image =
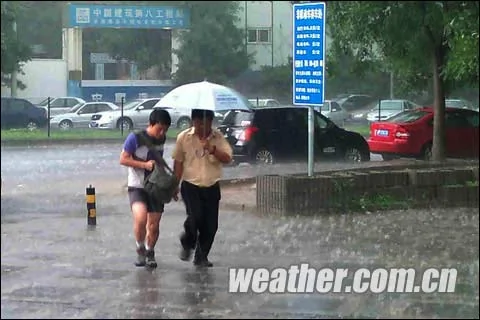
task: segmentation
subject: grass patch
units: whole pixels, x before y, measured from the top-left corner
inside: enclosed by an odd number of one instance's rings
[[[86,129],[74,129],[66,131],[52,130],[49,138],[47,130],[36,130],[30,131],[26,129],[13,129],[11,130],[1,130],[1,141],[24,141],[47,140],[84,140],[107,139],[116,139],[120,140],[125,139],[129,132],[124,130],[123,137],[120,130],[108,130]],[[169,138],[175,138],[179,132],[177,129],[169,129],[167,136]]]
[[[346,125],[344,128],[345,130],[354,132],[358,133],[363,136],[366,137],[370,136],[370,126],[368,125]]]

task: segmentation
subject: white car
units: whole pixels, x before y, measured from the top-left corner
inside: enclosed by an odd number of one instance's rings
[[[325,99],[324,104],[320,109],[320,107],[316,107],[315,109],[328,118],[338,126],[343,127],[345,121],[349,119],[350,118],[350,114],[345,110],[335,101],[326,100]]]
[[[108,102],[87,102],[73,108],[67,113],[62,114],[54,116],[50,121],[51,128],[58,128],[63,130],[67,130],[73,128],[88,128],[91,120],[92,115],[99,112],[110,111],[119,109],[118,105]]]
[[[382,100],[372,109],[367,113],[367,119],[369,122],[380,121],[385,121],[398,114],[402,112],[416,109],[421,107],[413,102],[407,100],[403,100],[399,99],[400,100]]]
[[[147,126],[149,122],[149,116],[155,106],[161,98],[149,98],[147,99],[141,99],[133,100],[124,105],[123,110],[123,117],[121,108],[115,110],[96,113],[91,116],[89,127],[99,129],[118,129],[123,127],[123,130],[132,130],[138,128],[143,128]]]
[[[83,105],[86,101],[80,98],[76,97],[57,97],[55,98],[50,98],[50,118],[60,114],[63,114],[68,112],[73,108]],[[45,109],[48,113],[48,97],[46,99],[36,105],[36,106]]]
[[[273,107],[280,106],[280,104],[277,100],[273,99],[267,99],[261,98],[263,99],[248,99],[248,102],[254,107]]]

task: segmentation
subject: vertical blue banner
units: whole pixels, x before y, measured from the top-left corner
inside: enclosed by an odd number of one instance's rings
[[[325,3],[306,3],[304,4],[295,4],[293,7],[293,94],[293,105],[300,105],[320,106],[324,104],[325,88],[325,81],[324,77],[325,63]]]

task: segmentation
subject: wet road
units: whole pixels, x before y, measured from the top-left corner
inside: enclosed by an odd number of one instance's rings
[[[63,146],[28,148],[2,148],[2,178],[4,182],[1,201],[1,318],[236,318],[478,318],[479,306],[479,209],[411,210],[366,214],[307,217],[271,217],[227,210],[221,212],[217,236],[210,257],[215,266],[207,270],[197,270],[191,264],[178,259],[178,236],[182,227],[184,212],[181,202],[168,204],[161,223],[160,237],[156,250],[159,267],[154,271],[133,267],[134,241],[127,197],[119,182],[125,181],[125,171],[118,164],[119,145],[105,145],[68,147]],[[398,293],[362,294],[343,293],[283,294],[228,293],[228,276],[230,267],[283,267],[308,262],[313,268],[336,267],[351,269],[382,267],[415,268],[419,272],[427,267],[458,268],[456,292],[447,294]],[[88,229],[86,223],[85,186],[88,182],[97,186],[97,228]],[[224,170],[232,176],[248,176],[263,168],[237,167]],[[284,166],[268,170],[282,170],[290,167]]]
[[[126,177],[126,169],[118,164],[119,154],[122,147],[121,143],[105,143],[107,144],[84,145],[61,145],[26,147],[2,147],[1,154],[1,170],[3,180],[11,186],[28,185],[41,181],[64,181],[68,179],[80,180],[86,183],[116,179]],[[224,167],[224,179],[253,177],[260,174],[283,173],[296,173],[307,172],[307,163],[301,164],[283,164],[271,166],[253,166],[241,164],[235,167]],[[326,169],[352,167],[344,163],[316,163],[316,169]],[[174,144],[168,143],[165,150],[165,158],[170,165],[172,165],[171,155]],[[380,163],[381,161],[378,155],[372,155],[372,163]]]

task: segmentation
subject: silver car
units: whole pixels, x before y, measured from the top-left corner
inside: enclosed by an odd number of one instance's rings
[[[420,106],[412,102],[407,100],[403,100],[399,99],[400,100],[381,100],[379,104],[378,104],[372,109],[368,112],[367,116],[367,120],[370,122],[379,121],[383,121],[387,120],[396,115],[402,112],[416,109],[420,107]]]
[[[86,101],[80,98],[74,97],[58,97],[54,98],[50,98],[50,116],[51,118],[57,115],[63,114],[69,112],[73,108],[83,105]],[[48,98],[35,105],[35,106],[45,109],[48,113]]]
[[[58,128],[63,130],[67,130],[73,128],[88,128],[92,115],[99,112],[110,111],[119,109],[118,105],[108,102],[88,102],[74,107],[67,113],[62,114],[54,116],[50,121],[51,128]]]
[[[345,110],[335,101],[325,100],[324,105],[320,108],[321,107],[316,107],[315,109],[328,118],[338,126],[343,127],[344,123],[344,122],[350,118],[350,114]]]
[[[133,100],[124,105],[123,110],[123,116],[121,108],[111,111],[100,112],[92,115],[89,127],[91,128],[106,129],[117,129],[123,127],[124,130],[130,130],[147,127],[149,120],[149,116],[155,106],[161,98],[150,98],[146,99],[141,99]]]
[[[154,108],[163,109],[169,112],[172,122],[172,127],[182,130],[189,128],[192,124],[191,117],[192,108],[175,108],[159,106],[155,106]],[[213,126],[217,126],[222,123],[225,115],[221,112],[215,112],[214,117]]]

